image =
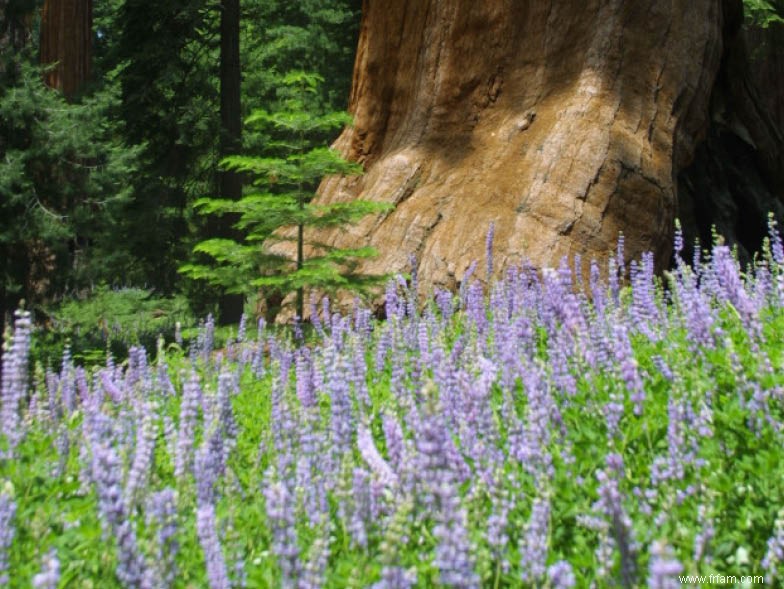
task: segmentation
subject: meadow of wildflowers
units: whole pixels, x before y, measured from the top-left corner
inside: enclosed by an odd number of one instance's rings
[[[730,249],[719,244],[689,265],[679,259],[664,281],[655,276],[650,255],[624,266],[622,249],[603,272],[594,264],[586,282],[566,264],[540,273],[524,266],[485,282],[465,280],[459,293],[435,292],[423,310],[418,306],[416,274],[388,283],[385,320],[379,321],[359,305],[348,316],[331,312],[328,300],[312,307],[312,331],[241,327],[225,348],[214,350],[211,320],[187,353],[177,344],[161,345],[153,362],[141,348],[133,348],[127,361],[86,369],[75,365],[67,352],[58,369],[29,366],[32,327],[28,313],[18,312],[3,355],[0,455],[0,587],[212,587],[539,587],[679,587],[678,574],[764,575],[775,586],[784,569],[784,251],[773,226],[766,253],[753,268],[742,273]]]

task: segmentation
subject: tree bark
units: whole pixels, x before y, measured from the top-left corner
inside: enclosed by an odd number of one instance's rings
[[[345,156],[365,164],[366,175],[358,179],[328,179],[321,185],[321,203],[362,197],[397,204],[392,213],[322,236],[327,242],[341,246],[371,243],[381,256],[363,265],[361,272],[405,271],[410,253],[419,258],[419,276],[426,284],[455,288],[472,262],[484,260],[485,236],[491,222],[495,222],[495,268],[501,272],[526,260],[539,267],[557,264],[564,255],[605,261],[623,232],[628,259],[652,250],[661,269],[669,263],[678,196],[677,174],[693,162],[696,150],[710,130],[713,89],[734,31],[741,0],[578,0],[484,0],[403,0],[392,3],[365,0],[350,106],[356,122],[335,143]]]
[[[221,158],[239,153],[241,146],[241,130],[242,126],[241,103],[240,34],[240,0],[221,0],[220,40],[220,114],[221,120],[220,153]],[[242,195],[242,178],[237,172],[222,169],[219,173],[220,193],[223,199],[239,200]],[[243,309],[244,298],[240,295],[223,295],[219,301],[221,321],[225,323],[235,323],[239,322]],[[218,220],[212,229],[216,237],[237,237],[232,227],[236,219],[228,216]]]
[[[92,0],[46,0],[43,7],[41,25],[40,62],[44,65],[57,64],[43,76],[47,86],[61,90],[67,99],[73,98],[90,76],[92,57]]]
[[[692,256],[692,243],[696,237],[704,246],[711,243],[713,227],[730,245],[737,246],[740,260],[744,265],[753,261],[754,253],[759,251],[768,232],[767,215],[772,212],[781,227],[784,222],[784,142],[781,102],[784,98],[782,82],[772,72],[781,71],[781,38],[775,28],[768,31],[740,28],[739,23],[726,34],[726,48],[717,79],[713,87],[710,104],[711,121],[705,140],[698,146],[693,163],[680,172],[677,183],[679,200],[678,213],[683,222],[687,260]]]

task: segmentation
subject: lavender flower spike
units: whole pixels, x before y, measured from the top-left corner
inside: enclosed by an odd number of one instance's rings
[[[156,526],[155,545],[155,564],[147,570],[143,583],[144,589],[152,589],[172,587],[177,574],[176,557],[179,550],[179,545],[176,538],[177,530],[176,492],[169,487],[152,495],[147,502],[146,518],[148,525],[152,524]]]
[[[493,271],[493,246],[495,230],[495,223],[491,221],[486,237],[486,257],[487,277],[488,283],[492,277]]]
[[[357,443],[362,457],[371,469],[379,478],[385,486],[392,488],[396,487],[398,482],[398,478],[389,465],[381,456],[376,447],[369,429],[364,424],[359,424],[357,428]]]
[[[6,487],[0,490],[0,586],[5,586],[9,583],[10,579],[8,572],[9,567],[8,552],[12,543],[15,531],[13,524],[16,511],[16,505],[12,497],[13,489],[10,483],[6,483]]]
[[[179,479],[188,472],[192,466],[194,437],[200,402],[201,392],[198,376],[193,371],[184,385],[180,410],[180,419],[175,460],[175,475]]]
[[[548,533],[550,514],[550,501],[546,498],[539,498],[534,501],[531,515],[524,538],[523,546],[521,548],[522,579],[527,582],[534,583],[540,582],[547,570],[546,564],[548,545]]]
[[[671,547],[660,541],[655,541],[651,548],[651,556],[649,566],[649,572],[648,585],[650,589],[679,589],[682,585],[677,576],[682,573],[684,569],[682,565],[675,557]]]
[[[15,322],[13,335],[7,338],[3,345],[4,349],[1,374],[2,382],[0,390],[0,433],[5,435],[11,453],[21,440],[22,436],[22,426],[20,414],[20,406],[27,392],[28,370],[28,358],[31,342],[32,325],[29,312],[17,310],[15,314]]]
[[[773,579],[777,577],[781,565],[784,564],[784,510],[779,512],[779,516],[775,522],[774,533],[769,539],[767,545],[767,550],[761,564],[769,579]]]
[[[44,558],[43,565],[40,573],[36,574],[31,582],[36,589],[56,589],[59,583],[61,571],[60,570],[60,563],[55,549],[51,549]]]
[[[559,561],[551,565],[547,570],[547,574],[550,580],[550,583],[553,589],[570,589],[576,585],[576,579],[571,565],[565,561]]]
[[[216,516],[214,506],[210,504],[198,506],[197,513],[197,532],[204,553],[210,589],[230,589],[231,587],[225,562],[216,529]]]

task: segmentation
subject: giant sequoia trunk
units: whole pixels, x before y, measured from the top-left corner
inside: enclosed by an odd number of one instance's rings
[[[395,211],[323,238],[335,244],[370,243],[378,248],[381,256],[363,266],[364,271],[383,272],[405,270],[411,253],[419,258],[419,275],[428,285],[456,286],[473,260],[483,261],[487,228],[495,222],[495,267],[500,270],[527,259],[538,266],[557,264],[563,255],[604,260],[623,232],[629,258],[653,250],[661,267],[669,262],[674,219],[678,210],[677,176],[694,162],[696,150],[711,129],[711,99],[742,19],[741,0],[484,0],[402,0],[395,2],[365,1],[350,107],[356,124],[345,130],[335,145],[347,156],[365,164],[366,175],[358,179],[330,179],[321,184],[321,201],[330,202],[359,197],[395,203]],[[771,169],[781,164],[768,158]]]
[[[48,86],[61,90],[66,98],[70,98],[76,94],[90,75],[92,52],[92,0],[46,0],[42,9],[41,30],[40,59],[42,65],[56,64],[45,75],[45,80]]]

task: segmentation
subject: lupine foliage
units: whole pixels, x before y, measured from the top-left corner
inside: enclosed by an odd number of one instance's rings
[[[386,296],[387,320],[379,322],[360,306],[347,316],[331,312],[328,300],[311,308],[313,332],[307,339],[300,328],[278,333],[260,322],[254,339],[244,324],[225,349],[212,350],[211,320],[187,357],[174,343],[151,364],[142,349],[133,349],[127,363],[84,371],[66,355],[60,371],[27,368],[31,325],[25,312],[19,312],[3,358],[0,482],[0,585],[7,574],[11,586],[73,584],[80,587],[301,587],[524,586],[537,587],[678,586],[677,574],[765,574],[771,584],[784,566],[784,439],[784,247],[773,226],[765,257],[745,273],[721,243],[691,267],[680,259],[664,280],[654,277],[650,256],[624,268],[622,246],[603,277],[594,263],[588,280],[576,282],[568,264],[540,273],[525,265],[488,284],[466,281],[458,296],[438,291],[422,312],[416,304],[416,275],[389,283]]]

